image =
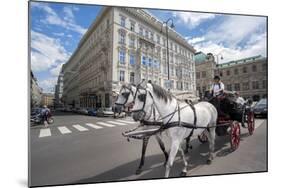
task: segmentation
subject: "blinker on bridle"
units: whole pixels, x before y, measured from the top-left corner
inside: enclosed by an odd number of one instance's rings
[[[129,98],[130,92],[133,96],[133,92],[132,89],[126,86],[121,86],[124,88],[129,90],[129,92],[125,92],[121,94],[125,99],[124,103],[116,103],[115,101],[115,104],[125,106],[125,105],[127,102]]]

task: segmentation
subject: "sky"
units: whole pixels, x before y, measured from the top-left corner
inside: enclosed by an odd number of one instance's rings
[[[83,35],[99,13],[103,6],[74,4],[56,3],[30,2],[30,21],[31,65],[31,69],[38,81],[39,86],[43,89],[43,92],[49,92],[53,93],[61,67],[69,58],[76,48]],[[176,31],[182,35],[197,51],[201,51],[205,53],[221,54],[223,58],[220,63],[258,55],[267,56],[267,17],[221,14],[175,11],[165,10],[145,9],[160,20],[165,21],[169,18],[173,19]]]

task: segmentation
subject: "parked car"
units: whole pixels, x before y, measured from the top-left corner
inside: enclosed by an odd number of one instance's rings
[[[267,116],[267,99],[262,99],[258,102],[257,102],[253,109],[255,117],[256,116]]]
[[[96,116],[99,117],[111,117],[115,114],[114,113],[111,108],[101,108],[97,110]]]
[[[80,114],[88,115],[88,110],[85,108],[81,108],[76,111]]]
[[[89,108],[88,111],[88,115],[92,116],[96,116],[97,112],[98,111],[94,108]]]

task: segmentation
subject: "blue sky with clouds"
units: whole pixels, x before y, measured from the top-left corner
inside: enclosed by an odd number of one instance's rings
[[[44,92],[53,92],[56,82],[58,74],[63,63],[65,63],[76,48],[81,38],[89,26],[95,19],[102,7],[103,6],[84,5],[74,4],[56,3],[30,2],[31,40],[31,68],[38,80],[40,87],[42,87]],[[251,56],[260,55],[266,56],[267,47],[266,18],[264,17],[218,14],[159,10],[148,9],[148,11],[160,20],[165,20],[172,17],[174,21],[176,31],[186,38],[191,45],[198,51],[202,51],[206,53],[210,52],[214,54],[223,54],[224,58],[223,62]]]

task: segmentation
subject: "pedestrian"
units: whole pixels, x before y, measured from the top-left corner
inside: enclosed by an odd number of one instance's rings
[[[41,112],[41,116],[43,120],[44,126],[47,127],[48,127],[48,118],[50,114],[50,109],[45,105],[44,104],[42,111]]]

